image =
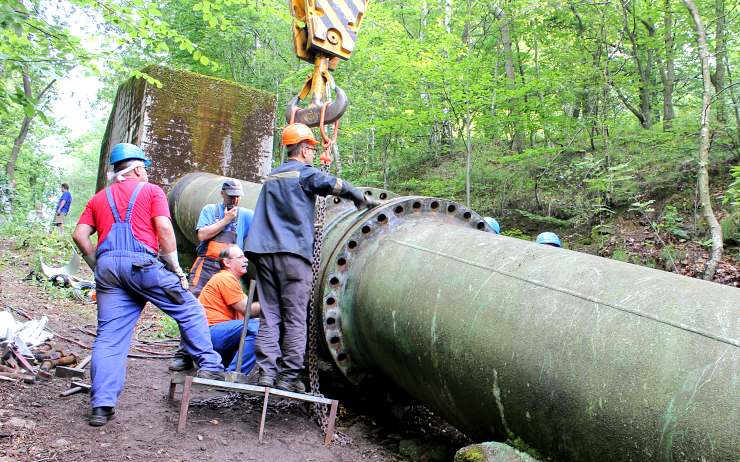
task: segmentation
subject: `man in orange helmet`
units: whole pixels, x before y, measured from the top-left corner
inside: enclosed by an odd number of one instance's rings
[[[259,331],[255,343],[257,362],[260,372],[258,385],[305,393],[305,386],[297,377],[303,365],[307,334],[306,317],[312,274],[311,268],[314,240],[315,196],[335,195],[352,201],[357,208],[379,205],[348,183],[325,173],[312,166],[318,143],[309,127],[301,123],[289,124],[283,131],[282,144],[288,149],[288,159],[265,178],[256,206],[251,228],[245,244],[245,251],[257,267],[257,288],[261,306]],[[278,368],[277,359],[282,357],[282,365]]]

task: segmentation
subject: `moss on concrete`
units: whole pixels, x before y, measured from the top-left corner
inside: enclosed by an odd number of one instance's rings
[[[464,447],[457,451],[454,458],[454,462],[536,462],[536,459],[530,455],[520,451],[505,443],[495,442],[486,442],[475,444]]]

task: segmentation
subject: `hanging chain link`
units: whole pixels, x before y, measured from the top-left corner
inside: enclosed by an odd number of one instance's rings
[[[312,280],[308,311],[309,315],[308,340],[308,370],[310,390],[310,394],[323,397],[320,391],[318,369],[319,371],[318,356],[318,340],[320,333],[320,328],[313,302],[316,295],[321,261],[321,251],[323,246],[326,211],[326,197],[317,196],[316,200],[314,228],[314,242],[312,268]],[[328,428],[328,413],[326,405],[314,402],[313,407],[314,415],[325,435]],[[335,430],[333,442],[340,445],[346,445],[352,442],[351,437]],[[324,174],[329,174],[329,164],[323,164],[320,169]]]

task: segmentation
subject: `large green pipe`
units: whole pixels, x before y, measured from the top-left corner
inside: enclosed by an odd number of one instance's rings
[[[330,201],[327,238],[322,257],[321,296],[316,300],[328,352],[348,378],[357,383],[367,374],[383,375],[475,439],[521,439],[544,454],[562,460],[737,460],[740,450],[738,434],[738,369],[740,294],[738,289],[606,259],[481,232],[488,230],[477,214],[453,202],[433,198],[395,197],[387,191],[371,190],[387,199],[382,206],[367,212],[356,211],[343,201]]]

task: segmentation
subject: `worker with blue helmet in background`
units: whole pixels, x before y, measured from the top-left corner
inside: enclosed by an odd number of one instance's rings
[[[214,351],[203,308],[197,300],[188,290],[188,280],[178,262],[175,238],[166,195],[160,187],[149,183],[146,168],[151,162],[137,145],[121,143],[112,148],[110,159],[114,171],[107,177],[112,184],[94,195],[87,204],[72,235],[85,260],[95,274],[97,303],[97,334],[92,350],[90,426],[101,426],[113,417],[118,397],[124,386],[127,358],[134,327],[146,303],[151,302],[177,321],[189,354],[193,356],[200,369],[198,375],[205,378],[223,380],[224,374],[220,355]],[[98,236],[98,244],[96,249],[90,238],[96,232]]]
[[[539,234],[536,238],[535,242],[538,244],[542,244],[560,248],[562,247],[561,241],[557,234],[550,232],[544,232]]]
[[[484,216],[484,220],[496,234],[500,234],[500,226],[498,222],[494,218],[486,216],[485,218]]]

